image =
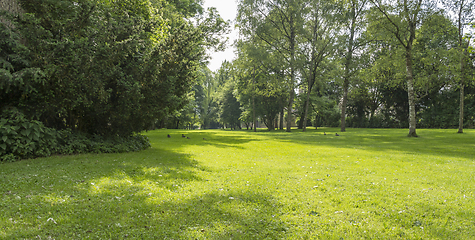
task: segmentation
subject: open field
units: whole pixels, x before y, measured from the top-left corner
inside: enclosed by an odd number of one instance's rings
[[[419,138],[406,138],[407,129],[349,129],[339,137],[334,135],[337,129],[320,128],[303,133],[299,129],[291,133],[209,130],[160,130],[147,132],[153,148],[138,153],[64,156],[27,160],[0,165],[0,239],[421,239],[475,239],[475,130],[466,129],[464,134],[456,134],[456,130],[418,130]],[[181,134],[188,135],[191,139],[182,138]]]

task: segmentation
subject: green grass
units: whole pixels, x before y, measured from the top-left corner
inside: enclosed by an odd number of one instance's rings
[[[338,130],[321,128],[303,133],[298,129],[291,133],[209,130],[205,131],[159,130],[146,133],[152,142],[152,148],[138,153],[61,156],[28,160],[0,165],[0,239],[245,239],[475,239],[475,130],[465,130],[465,134],[455,134],[456,130],[418,130],[419,138],[407,138],[407,129],[350,129],[338,137],[333,134]],[[182,132],[192,139],[181,138]]]

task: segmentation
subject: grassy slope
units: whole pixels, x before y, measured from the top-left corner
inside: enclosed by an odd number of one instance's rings
[[[318,129],[303,133],[299,131],[292,132],[200,131],[161,130],[147,133],[152,142],[152,148],[138,153],[64,156],[38,159],[0,165],[0,238],[29,238],[116,239],[130,238],[183,239],[265,239],[291,238],[352,239],[364,238],[379,239],[475,239],[475,130],[465,130],[466,134],[456,134],[454,130],[418,130],[419,138],[406,138],[406,129],[350,129],[340,137],[334,136],[335,129]],[[191,139],[181,138],[182,133],[188,135]]]

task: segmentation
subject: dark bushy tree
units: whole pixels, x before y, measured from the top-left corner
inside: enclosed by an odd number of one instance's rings
[[[25,114],[26,118],[41,121],[46,127],[60,130],[67,129],[74,132],[92,135],[115,137],[127,137],[149,128],[169,114],[182,109],[189,101],[188,95],[198,75],[198,70],[205,57],[205,49],[211,45],[221,46],[216,34],[226,31],[227,25],[212,8],[204,14],[199,1],[177,1],[171,2],[142,0],[106,1],[84,0],[77,1],[65,0],[20,0],[24,13],[15,15],[3,12],[2,17],[9,20],[14,25],[0,24],[0,61],[0,106],[2,110],[14,108]],[[189,21],[192,17],[197,21]]]

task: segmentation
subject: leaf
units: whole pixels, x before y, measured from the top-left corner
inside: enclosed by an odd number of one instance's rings
[[[7,141],[8,137],[6,136],[2,136],[2,139],[5,143]]]
[[[25,136],[29,136],[31,132],[31,129],[29,128],[27,129],[25,129],[21,131],[21,134]]]
[[[6,144],[0,144],[0,148],[3,148],[1,149],[6,150]]]

